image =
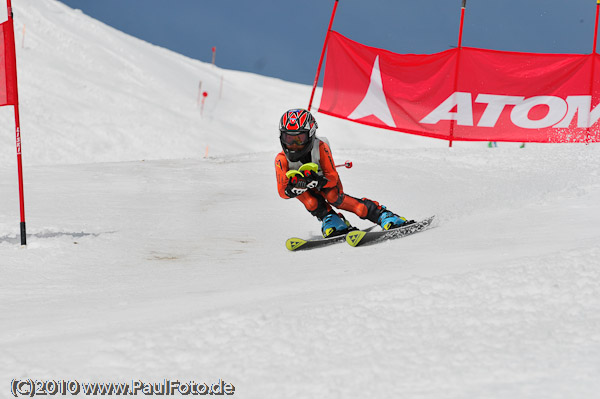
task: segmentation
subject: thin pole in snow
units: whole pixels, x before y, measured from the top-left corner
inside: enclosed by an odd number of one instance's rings
[[[466,5],[466,0],[462,0],[461,15],[460,21],[459,34],[457,48],[457,56],[456,71],[454,85],[454,93],[456,92],[458,87],[459,69],[460,57],[462,45],[462,38],[463,34],[464,20]],[[454,128],[456,121],[451,119],[450,123],[449,142],[449,147],[452,147],[453,142]]]
[[[203,115],[203,111],[206,97],[208,96],[208,93],[206,91],[202,93],[201,110],[201,116]]]
[[[198,91],[197,102],[197,106],[200,106],[201,99],[202,93],[201,86],[202,88],[202,81],[199,81]]]
[[[23,246],[27,245],[26,236],[26,226],[25,217],[24,196],[23,171],[22,161],[21,148],[20,118],[19,117],[19,108],[18,104],[14,104],[14,109],[16,129],[16,139],[17,157],[18,179],[19,190],[20,208],[20,225],[21,245]]]
[[[323,61],[325,52],[326,50],[328,41],[338,4],[338,0],[335,0],[335,2],[330,20],[325,39],[318,66],[315,78],[313,85],[311,96],[309,102],[308,109],[310,112],[315,92],[318,82]]]
[[[4,41],[6,65],[9,66],[11,70],[7,72],[7,75],[11,74],[11,76],[7,76],[7,80],[11,79],[14,86],[14,108],[15,122],[16,144],[19,192],[20,206],[20,224],[21,246],[27,245],[26,238],[25,209],[24,204],[23,169],[22,165],[20,120],[19,113],[19,108],[17,84],[16,58],[14,26],[11,0],[7,0],[8,21],[7,26],[8,30],[5,34]]]

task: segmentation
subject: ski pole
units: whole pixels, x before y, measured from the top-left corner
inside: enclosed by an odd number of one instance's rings
[[[353,165],[351,161],[347,161],[343,164],[337,165],[335,165],[336,169],[338,167],[345,167],[349,169],[350,167],[351,169]]]

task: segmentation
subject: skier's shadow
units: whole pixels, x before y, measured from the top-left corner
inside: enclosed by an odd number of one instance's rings
[[[27,234],[27,239],[34,238],[40,239],[55,238],[66,237],[70,237],[74,239],[78,239],[84,237],[97,237],[104,233],[96,233],[74,232],[40,232],[42,233]],[[0,244],[4,243],[17,244],[21,244],[20,236],[0,236]],[[105,232],[108,233],[115,233],[113,232]]]

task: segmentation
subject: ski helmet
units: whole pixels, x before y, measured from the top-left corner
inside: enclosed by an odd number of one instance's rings
[[[280,141],[284,152],[286,156],[290,161],[294,162],[298,161],[312,150],[315,134],[318,126],[316,121],[310,112],[305,109],[290,109],[283,114],[280,120],[279,126],[280,136]]]

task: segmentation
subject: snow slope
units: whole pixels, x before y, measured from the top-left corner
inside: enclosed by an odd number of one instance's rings
[[[439,226],[425,233],[371,247],[353,248],[342,244],[308,252],[289,253],[283,243],[289,235],[318,235],[319,225],[295,200],[283,201],[276,194],[272,161],[278,149],[276,125],[283,110],[306,103],[311,88],[270,78],[216,68],[131,38],[53,0],[14,0],[17,44],[26,25],[25,46],[18,51],[29,246],[20,248],[11,110],[2,109],[0,176],[0,397],[10,397],[11,380],[24,378],[109,382],[177,380],[213,383],[221,379],[234,385],[236,398],[380,398],[596,398],[600,389],[600,182],[600,146],[502,144],[495,150],[480,144],[457,143],[451,150],[443,142],[380,131],[316,114],[321,132],[331,140],[336,161],[353,160],[354,168],[340,171],[347,193],[374,198],[409,218],[439,214]],[[202,116],[197,104],[198,80],[209,93]],[[369,224],[349,214],[351,222],[364,228]],[[219,100],[221,75],[225,84]]]

